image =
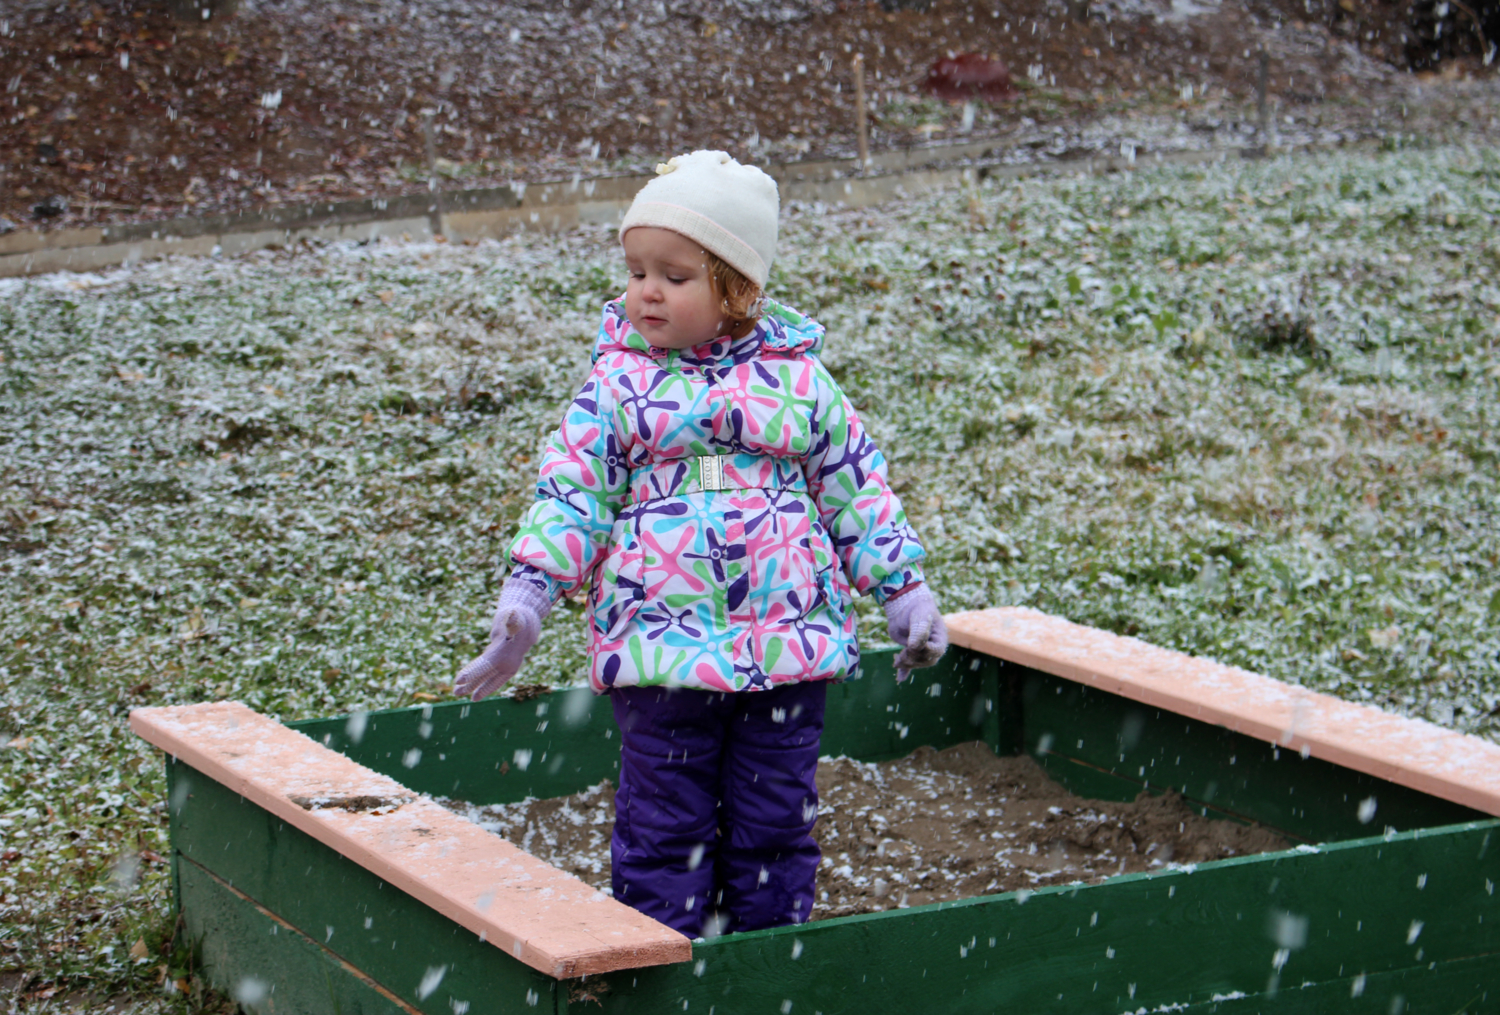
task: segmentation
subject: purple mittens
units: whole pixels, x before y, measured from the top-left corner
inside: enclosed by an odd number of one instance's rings
[[[903,589],[887,600],[884,607],[887,618],[889,636],[901,649],[895,660],[897,682],[902,682],[909,677],[913,669],[932,666],[942,657],[949,645],[945,623],[927,586],[923,583]]]
[[[526,580],[511,577],[504,583],[491,628],[491,642],[481,655],[464,666],[455,680],[454,693],[478,701],[498,690],[516,674],[526,654],[539,638],[541,623],[552,607],[551,599],[540,587]]]

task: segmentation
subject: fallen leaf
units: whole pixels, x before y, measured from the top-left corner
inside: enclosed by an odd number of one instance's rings
[[[150,953],[145,943],[143,938],[138,938],[129,950],[129,955],[138,961],[142,961],[148,958]]]
[[[1394,625],[1385,629],[1369,629],[1367,633],[1372,647],[1379,649],[1389,649],[1395,647],[1400,641],[1400,629]]]
[[[195,641],[205,637],[209,634],[201,609],[195,608],[189,615],[185,622],[179,627],[179,636],[185,641]]]

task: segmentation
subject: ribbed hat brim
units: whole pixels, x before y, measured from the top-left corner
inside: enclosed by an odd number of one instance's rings
[[[769,266],[753,248],[713,220],[691,209],[674,204],[656,201],[638,201],[629,208],[618,233],[622,239],[628,230],[639,227],[654,227],[667,229],[680,234],[698,243],[764,289],[768,283]]]

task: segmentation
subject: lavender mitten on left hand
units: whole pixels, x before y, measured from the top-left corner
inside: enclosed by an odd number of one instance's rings
[[[913,669],[932,666],[942,657],[949,645],[945,623],[930,592],[924,583],[887,600],[884,607],[887,616],[889,636],[901,649],[895,660],[897,682],[902,682],[909,677]]]
[[[512,577],[504,584],[492,624],[490,643],[481,655],[464,666],[455,680],[454,693],[478,701],[501,688],[517,673],[526,654],[538,640],[542,621],[551,609],[552,602],[545,592],[530,582]]]

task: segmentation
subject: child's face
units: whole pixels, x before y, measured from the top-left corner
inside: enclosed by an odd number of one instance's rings
[[[705,251],[697,244],[676,232],[656,227],[636,227],[625,233],[623,244],[630,276],[626,296],[626,313],[634,327],[654,346],[671,349],[686,349],[720,337],[726,325],[721,297],[715,293]]]

